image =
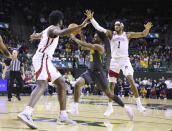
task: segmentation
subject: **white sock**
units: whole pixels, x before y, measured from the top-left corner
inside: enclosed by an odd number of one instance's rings
[[[79,103],[78,102],[74,102],[75,109],[76,108],[78,108]]]
[[[60,115],[64,116],[68,116],[66,112],[66,110],[61,110],[60,113]]]
[[[140,97],[138,97],[137,99],[136,97],[136,102],[138,106],[141,106],[142,105],[140,99]]]
[[[112,102],[109,102],[108,105],[110,107],[112,107]]]
[[[29,106],[26,106],[24,110],[24,112],[29,113],[27,114],[32,114],[33,110],[33,108]]]
[[[124,108],[127,109],[129,107],[126,105],[124,105]]]

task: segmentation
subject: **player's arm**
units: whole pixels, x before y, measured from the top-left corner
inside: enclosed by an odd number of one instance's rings
[[[81,41],[86,42],[86,41],[82,32],[81,30],[79,33],[81,40]],[[81,49],[85,50],[89,50],[91,49],[83,46],[82,45],[83,48]]]
[[[0,50],[3,54],[5,57],[10,58],[11,58],[11,54],[8,50],[4,43],[3,42],[1,35],[0,36]]]
[[[101,32],[104,32],[111,41],[113,33],[111,30],[109,30],[104,28],[99,25],[98,23],[93,17],[94,12],[91,12],[91,10],[86,10],[86,11],[85,15],[89,18],[92,24],[95,29]]]
[[[30,38],[29,41],[32,42],[34,40],[40,40],[42,37],[43,32],[38,33],[37,34],[35,30],[31,36],[30,34]]]
[[[72,34],[70,36],[72,40],[73,40],[78,44],[85,47],[90,49],[91,51],[91,49],[94,50],[100,51],[98,52],[102,54],[104,53],[104,49],[101,45],[97,44],[93,44],[82,41],[78,39]]]
[[[6,78],[5,77],[5,75],[8,69],[8,67],[5,63],[4,68],[2,74],[2,79]]]
[[[146,37],[148,34],[152,26],[153,26],[151,22],[148,22],[145,26],[144,24],[145,30],[142,32],[127,32],[127,35],[128,39],[137,38]]]
[[[81,30],[82,28],[86,27],[89,22],[89,20],[88,22],[89,18],[86,18],[81,25],[79,25],[76,27],[67,28],[62,30],[61,30],[55,27],[49,29],[48,32],[48,36],[52,38],[54,38],[56,36],[67,36],[71,34],[73,32],[77,30]]]

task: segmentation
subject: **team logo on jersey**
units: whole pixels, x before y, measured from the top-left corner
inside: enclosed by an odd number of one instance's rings
[[[128,66],[125,66],[125,69],[128,69]]]

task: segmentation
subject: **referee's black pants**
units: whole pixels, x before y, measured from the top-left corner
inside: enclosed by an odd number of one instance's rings
[[[16,89],[17,87],[16,92],[16,96],[19,97],[20,95],[20,93],[23,87],[24,82],[23,81],[20,71],[10,71],[10,83],[8,87],[8,98],[12,98],[12,90],[15,78],[16,80],[19,85],[19,87],[17,84]]]

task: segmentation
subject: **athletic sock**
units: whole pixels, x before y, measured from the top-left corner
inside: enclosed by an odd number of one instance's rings
[[[60,112],[60,116],[61,115],[65,117],[68,116],[66,112],[66,110],[61,110]]]
[[[110,107],[112,107],[112,102],[109,102],[108,105]]]
[[[138,106],[141,106],[142,105],[140,99],[140,97],[138,97],[137,99],[136,97],[136,102]]]
[[[78,108],[78,104],[80,104],[78,102],[74,102],[75,109],[76,108]]]
[[[26,106],[24,112],[25,112],[31,115],[33,111],[33,108],[29,106]]]

